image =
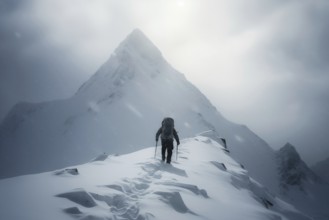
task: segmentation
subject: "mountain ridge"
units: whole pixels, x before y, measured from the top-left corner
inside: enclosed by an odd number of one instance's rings
[[[178,160],[173,160],[172,165],[165,164],[154,158],[154,147],[144,149],[124,155],[102,155],[88,163],[40,174],[29,175],[0,180],[0,191],[2,196],[0,218],[16,220],[21,219],[59,219],[68,220],[77,218],[94,220],[109,219],[136,219],[140,220],[165,219],[169,216],[174,219],[211,219],[216,220],[220,217],[229,220],[241,219],[252,220],[278,219],[301,220],[310,220],[310,218],[298,211],[293,206],[274,196],[263,186],[249,176],[247,171],[240,166],[230,155],[222,145],[210,138],[201,135],[183,140],[179,148]],[[161,154],[158,150],[155,158],[161,158]],[[32,194],[34,199],[30,200]]]
[[[320,180],[316,175],[306,164],[301,158],[299,154],[294,146],[288,142],[282,148],[277,151],[277,156],[281,178],[281,185],[283,189],[288,189],[286,188],[297,186],[302,191],[304,190],[304,186],[305,182],[319,182]]]
[[[10,117],[0,125],[0,129],[9,131],[8,126],[17,123],[17,129],[13,132],[7,132],[0,140],[0,144],[2,151],[0,157],[0,178],[7,176],[12,172],[16,175],[34,172],[40,172],[83,162],[102,152],[117,153],[127,153],[142,147],[151,146],[154,142],[154,135],[163,117],[170,116],[175,118],[177,129],[181,137],[188,137],[205,130],[214,130],[222,136],[226,138],[230,146],[238,146],[231,150],[242,163],[258,176],[264,175],[271,176],[265,172],[259,173],[258,166],[251,162],[242,154],[251,155],[260,153],[268,155],[268,159],[272,161],[272,170],[274,170],[274,161],[270,147],[256,135],[244,126],[233,123],[224,118],[210,102],[195,86],[188,82],[183,74],[175,70],[163,57],[161,53],[151,41],[139,30],[135,30],[122,42],[111,56],[91,78],[69,99],[46,102],[35,104],[24,104],[25,108],[19,109],[22,105],[18,105],[9,113]],[[7,159],[14,155],[21,159],[21,164],[17,165]],[[22,119],[15,123],[15,118]],[[250,149],[245,149],[246,144]]]
[[[217,140],[226,139],[226,152],[230,152],[230,156],[242,167],[248,171],[248,175],[261,185],[267,188],[269,192],[289,200],[301,210],[305,210],[315,216],[319,213],[326,217],[326,207],[322,207],[329,198],[326,193],[329,187],[310,181],[303,182],[302,188],[291,187],[287,184],[289,192],[285,194],[280,192],[284,186],[283,181],[295,174],[296,180],[305,180],[298,177],[300,171],[308,170],[295,148],[289,145],[279,155],[260,137],[251,131],[247,126],[234,123],[226,119],[197,88],[186,79],[184,75],[176,70],[165,60],[160,51],[144,34],[137,29],[123,41],[110,57],[90,79],[85,82],[73,96],[67,99],[38,103],[18,103],[7,116],[5,121],[0,124],[0,178],[6,178],[19,175],[44,172],[78,164],[84,163],[99,155],[103,158],[110,154],[125,154],[153,146],[155,142],[155,133],[161,125],[162,118],[169,116],[175,119],[175,125],[181,139],[189,138],[206,131],[209,138]],[[291,171],[289,161],[300,165],[296,166],[304,169]],[[288,177],[282,179],[283,175],[285,170]],[[309,203],[298,204],[306,199]],[[221,165],[217,163],[213,163],[218,169]],[[309,171],[303,176],[308,177]]]

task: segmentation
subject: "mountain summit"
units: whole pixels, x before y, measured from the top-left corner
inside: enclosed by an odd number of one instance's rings
[[[258,206],[272,206],[285,216],[279,209],[287,207],[268,192],[279,193],[283,188],[288,191],[283,196],[292,197],[291,201],[298,208],[313,216],[328,216],[327,209],[329,194],[329,187],[314,181],[312,173],[301,159],[293,146],[288,144],[277,153],[269,147],[267,143],[243,125],[235,124],[224,118],[203,94],[165,60],[160,51],[138,28],[132,32],[118,47],[109,58],[89,80],[85,82],[71,98],[39,103],[19,103],[10,112],[0,126],[0,179],[26,174],[43,172],[84,163],[98,156],[95,163],[90,166],[80,166],[79,170],[86,168],[87,180],[85,175],[81,175],[74,186],[78,187],[84,185],[88,190],[70,190],[65,186],[70,186],[71,175],[77,174],[78,170],[63,170],[58,173],[59,178],[47,178],[52,185],[60,182],[64,184],[66,193],[57,188],[51,192],[78,204],[78,206],[67,207],[66,212],[85,219],[101,219],[90,213],[102,207],[107,211],[111,207],[117,211],[117,218],[138,219],[149,219],[145,213],[139,218],[138,214],[139,206],[123,206],[131,211],[132,218],[121,216],[120,204],[135,204],[130,194],[131,186],[125,188],[127,178],[123,177],[121,185],[111,182],[112,190],[119,191],[120,196],[108,197],[101,191],[109,186],[107,175],[112,177],[118,173],[110,170],[127,166],[138,168],[134,174],[139,174],[142,169],[148,175],[153,176],[152,183],[157,184],[157,172],[165,176],[158,163],[152,161],[144,166],[134,160],[134,156],[130,157],[122,156],[120,160],[111,160],[104,175],[98,175],[92,186],[88,185],[95,174],[90,170],[100,170],[99,160],[109,154],[116,155],[134,152],[154,152],[150,149],[141,150],[155,145],[155,134],[161,124],[162,119],[169,116],[175,119],[175,127],[182,141],[182,164],[172,169],[175,174],[184,174],[183,169],[189,170],[191,176],[211,167],[207,178],[201,177],[200,188],[190,184],[177,184],[174,176],[168,174],[169,181],[161,182],[166,191],[160,190],[158,194],[144,194],[173,206],[174,211],[188,213],[188,219],[200,219],[195,213],[202,213],[200,207],[185,203],[185,199],[171,190],[183,190],[192,191],[195,203],[200,202],[198,196],[202,197],[202,203],[212,201],[213,197],[208,200],[202,189],[209,188],[209,192],[215,190],[216,199],[223,205],[223,201],[215,185],[209,187],[204,183],[219,182],[213,168],[226,171],[221,174],[225,184],[220,192],[225,194],[228,185],[232,190],[228,197],[240,198],[247,202],[246,209],[250,208],[250,196],[256,198],[257,205],[254,210],[260,210]],[[27,176],[0,181],[0,184],[11,189],[7,198],[13,198],[9,195],[16,190],[26,189],[32,179]],[[212,156],[217,155],[223,159],[223,154],[211,153],[217,144],[222,142],[222,138],[226,139],[224,151],[235,161],[228,160],[225,167]],[[127,183],[134,185],[133,191],[144,193],[151,182],[142,183],[135,175],[134,181]],[[49,199],[63,208],[63,200]],[[236,194],[248,194],[246,201],[244,197],[234,197]],[[194,148],[196,139],[209,145],[199,144]],[[271,214],[269,219],[282,219],[277,215]],[[231,203],[227,219],[239,219],[231,217]],[[36,177],[42,182],[42,178],[53,174],[47,174]],[[5,200],[3,205],[15,206],[15,201],[9,204]],[[44,199],[42,189],[37,195]],[[154,160],[153,153],[150,158],[142,156],[148,160]],[[212,207],[217,208],[218,204],[211,202]],[[208,219],[218,219],[217,214]],[[201,134],[209,139],[198,138]],[[96,188],[103,183],[104,189]],[[16,185],[21,179],[25,183]],[[17,214],[9,210],[8,215]],[[255,219],[253,213],[248,219]],[[211,160],[207,162],[210,158],[204,155],[211,155]],[[18,189],[12,188],[12,182]],[[33,183],[32,192],[36,191]],[[191,199],[191,194],[184,195]],[[32,193],[28,198],[35,197]],[[109,206],[103,206],[107,201]],[[125,177],[130,173],[124,172]]]
[[[211,130],[215,134],[226,139],[230,151],[236,160],[245,166],[253,177],[267,186],[274,189],[277,184],[276,175],[276,165],[274,151],[260,138],[245,126],[232,123],[223,117],[202,93],[164,59],[159,50],[138,28],[132,32],[118,47],[110,57],[89,80],[82,85],[75,95],[68,99],[39,103],[21,103],[16,105],[7,116],[0,126],[0,178],[45,171],[85,162],[91,158],[104,152],[110,153],[128,153],[145,147],[154,145],[156,131],[159,127],[163,118],[169,116],[175,119],[175,126],[181,138],[191,137],[198,133]]]
[[[278,162],[279,178],[280,188],[281,192],[281,196],[284,196],[286,200],[292,203],[300,210],[317,220],[328,219],[328,211],[329,189],[329,185],[319,178],[307,165],[301,158],[296,149],[291,143],[287,143],[276,153]]]
[[[142,82],[150,78],[154,78],[159,74],[169,74],[167,70],[173,70],[163,57],[160,51],[139,29],[135,29],[116,49],[107,62],[104,63],[101,67],[79,90],[76,95],[88,96],[88,93],[94,94],[92,98],[95,98],[95,92],[100,92],[96,95],[101,96],[107,93],[117,89],[132,81],[137,81]]]
[[[145,36],[143,32],[138,29],[135,29],[119,46],[115,51],[115,55],[120,56],[126,55],[128,54],[136,56],[137,55],[142,59],[146,59],[155,63],[156,61],[160,61],[160,63],[163,59],[162,55],[159,49]]]
[[[297,187],[302,190],[304,190],[304,186],[305,182],[316,182],[318,178],[305,163],[301,158],[294,146],[287,142],[277,153],[278,163],[281,176],[281,185],[284,190],[290,187]]]

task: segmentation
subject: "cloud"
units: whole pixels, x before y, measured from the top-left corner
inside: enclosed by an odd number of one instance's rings
[[[230,10],[225,20],[231,23],[226,26],[205,25],[202,30],[215,36],[224,36],[216,32],[225,31],[227,35],[217,41],[210,37],[205,40],[211,47],[212,54],[207,54],[207,59],[202,60],[200,66],[194,73],[193,66],[189,71],[196,74],[191,78],[228,118],[234,121],[246,124],[263,137],[275,148],[281,147],[288,141],[294,143],[309,164],[320,158],[329,157],[328,142],[324,137],[329,128],[328,105],[326,104],[329,99],[329,78],[328,74],[329,66],[328,46],[329,18],[329,4],[325,1],[259,1],[255,0],[246,2],[235,1],[224,6]],[[208,32],[207,27],[213,29]]]
[[[262,59],[263,58],[265,62],[269,62],[278,66],[283,66],[283,67],[293,71],[299,71],[299,74],[322,74],[324,69],[328,69],[328,50],[329,45],[327,41],[329,33],[329,17],[328,12],[329,4],[324,1],[291,1],[289,4],[272,14],[266,23],[269,27],[266,35],[266,39],[258,45],[258,49],[262,48],[258,58]]]
[[[180,6],[176,0],[160,0],[156,1],[144,0],[137,1],[81,0],[3,0],[0,4],[0,103],[0,119],[18,101],[39,101],[69,97],[104,62],[119,43],[135,28],[142,29],[158,47],[173,66],[185,74],[187,78],[201,89],[224,115],[233,121],[247,125],[276,148],[288,141],[294,144],[309,163],[329,155],[325,131],[329,130],[328,104],[329,84],[328,72],[329,68],[329,3],[325,0],[263,0],[235,1],[197,0],[185,1],[184,6]]]
[[[82,79],[86,79],[87,74],[86,70],[90,71],[87,66],[80,66],[81,59],[73,58],[71,48],[56,44],[49,36],[48,27],[42,24],[35,16],[31,7],[34,1],[2,1],[1,6],[2,12],[0,16],[0,64],[1,68],[0,77],[0,98],[2,107],[0,109],[0,121],[15,103],[22,101],[30,101],[34,102],[66,97],[72,95],[74,90],[82,83]]]
[[[284,139],[295,142],[304,158],[310,163],[318,158],[328,157],[329,153],[328,146],[328,141],[324,138],[329,128],[328,105],[326,100],[329,100],[329,78],[328,74],[329,66],[328,40],[329,26],[329,4],[325,1],[290,1],[276,8],[269,14],[263,17],[262,22],[256,22],[248,28],[258,33],[258,40],[255,45],[248,53],[250,57],[248,64],[250,68],[246,72],[262,72],[262,76],[253,74],[256,81],[259,76],[261,82],[265,83],[265,88],[258,91],[264,94],[254,101],[258,104],[262,103],[271,107],[263,110],[259,115],[263,118],[271,118],[268,124],[257,124],[250,122],[268,140],[278,147],[283,144]],[[266,130],[265,126],[274,128]],[[269,80],[262,78],[266,76]]]

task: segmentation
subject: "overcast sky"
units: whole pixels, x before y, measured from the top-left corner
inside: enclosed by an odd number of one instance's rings
[[[81,84],[88,79],[109,56],[123,39],[135,28],[142,30],[161,51],[167,60],[203,92],[224,116],[232,121],[246,125],[276,149],[288,142],[296,146],[302,157],[310,164],[329,156],[329,1],[323,0],[137,0],[0,0],[0,120],[2,120],[13,105],[20,101],[30,101],[35,102],[71,97]]]

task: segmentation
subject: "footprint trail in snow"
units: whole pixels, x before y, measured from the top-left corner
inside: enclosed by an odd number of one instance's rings
[[[218,215],[226,219],[238,219],[242,217],[246,219],[285,219],[281,212],[298,217],[295,219],[306,219],[294,210],[290,209],[258,183],[249,177],[246,170],[238,163],[232,159],[224,147],[208,137],[198,136],[198,137],[185,140],[179,149],[178,161],[174,161],[170,165],[152,157],[153,147],[130,154],[118,156],[110,156],[79,167],[79,174],[60,171],[55,172],[57,178],[69,178],[77,188],[56,194],[57,199],[66,199],[66,206],[62,208],[63,212],[72,219],[91,220],[122,220],[177,219],[183,220],[204,219],[218,219]],[[162,157],[158,151],[157,158]],[[238,212],[235,207],[239,207]]]

